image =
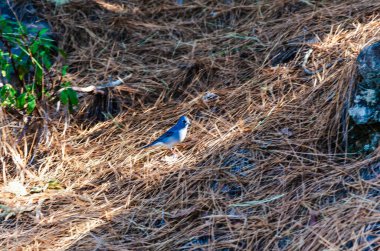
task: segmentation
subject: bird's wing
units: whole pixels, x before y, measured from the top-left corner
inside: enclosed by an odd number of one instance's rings
[[[156,140],[153,142],[157,142],[169,137],[171,137],[174,133],[174,131],[173,130],[169,130],[162,135]]]
[[[143,147],[144,148],[145,148],[155,145],[157,143],[162,141],[166,138],[170,137],[174,134],[174,130],[170,129],[154,141],[151,143]]]

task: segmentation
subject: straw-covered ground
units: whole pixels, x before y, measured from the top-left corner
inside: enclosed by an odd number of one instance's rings
[[[59,44],[68,54],[69,78],[75,86],[102,85],[111,79],[125,78],[124,84],[110,90],[106,96],[88,94],[80,99],[80,107],[74,114],[56,113],[52,106],[48,112],[49,118],[34,118],[28,127],[2,110],[0,155],[2,172],[0,179],[4,187],[14,179],[21,180],[28,191],[28,195],[20,196],[2,192],[0,200],[3,218],[0,228],[1,250],[193,250],[200,248],[207,250],[360,250],[380,240],[375,233],[380,215],[378,178],[364,179],[363,174],[380,156],[379,149],[367,157],[347,153],[344,142],[348,121],[346,114],[352,91],[359,78],[356,72],[356,56],[366,44],[380,39],[379,2],[371,0],[302,1],[290,0],[260,1],[239,0],[233,1],[115,0],[74,0],[60,8],[44,1],[35,1],[39,14],[49,22],[59,37]],[[171,152],[162,148],[140,149],[168,128],[185,113],[192,121],[188,136],[178,149],[182,154],[176,159],[170,158]],[[59,183],[39,193],[30,193],[31,189],[46,184],[51,179]],[[215,99],[205,101],[206,92],[218,95]],[[295,57],[280,58],[291,49]]]

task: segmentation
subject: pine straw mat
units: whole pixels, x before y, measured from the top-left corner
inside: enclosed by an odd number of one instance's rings
[[[2,213],[8,212],[0,224],[0,246],[2,250],[358,250],[380,242],[380,237],[373,232],[374,224],[378,224],[380,215],[379,197],[368,195],[380,187],[378,178],[366,180],[361,177],[361,170],[379,161],[380,149],[365,158],[348,152],[344,142],[348,126],[347,110],[355,85],[358,81],[356,58],[363,46],[380,39],[379,1],[368,0],[358,1],[314,1],[278,0],[269,1],[145,0],[75,0],[58,7],[47,1],[34,1],[39,14],[50,23],[58,37],[59,45],[67,52],[68,78],[76,86],[100,85],[117,78],[125,79],[123,84],[108,91],[105,98],[90,94],[80,97],[80,106],[74,114],[57,113],[52,106],[47,113],[48,119],[32,118],[33,123],[26,129],[23,120],[12,119],[2,110],[0,152],[2,173],[0,179],[2,188],[15,179],[22,181],[28,193],[24,197],[2,192],[0,198]],[[191,121],[188,137],[176,148],[181,153],[175,159],[169,151],[162,148],[140,149],[161,134],[185,113]],[[30,194],[32,188],[44,185],[54,179],[51,189]],[[99,119],[104,113],[101,109],[109,106],[118,107],[105,119]],[[295,52],[286,60],[276,56],[288,50]],[[305,55],[311,50],[310,57],[305,61]],[[305,67],[314,73],[308,75]]]

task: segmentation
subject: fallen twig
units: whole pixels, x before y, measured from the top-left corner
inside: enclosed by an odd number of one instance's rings
[[[84,92],[88,93],[90,92],[104,94],[104,90],[103,92],[102,89],[115,87],[120,85],[120,84],[124,83],[124,80],[126,80],[132,77],[132,74],[130,74],[124,78],[123,79],[119,78],[117,80],[109,82],[105,84],[99,85],[97,86],[93,85],[85,87],[71,86],[71,88],[75,91],[80,92]],[[65,89],[64,87],[57,92],[59,93]]]

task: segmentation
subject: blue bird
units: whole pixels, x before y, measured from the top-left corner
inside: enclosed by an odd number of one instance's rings
[[[190,120],[185,116],[181,116],[177,123],[166,132],[157,139],[151,143],[142,148],[146,148],[154,146],[164,146],[168,148],[174,153],[173,150],[173,146],[181,142],[185,139],[187,132],[187,130],[190,124]]]

